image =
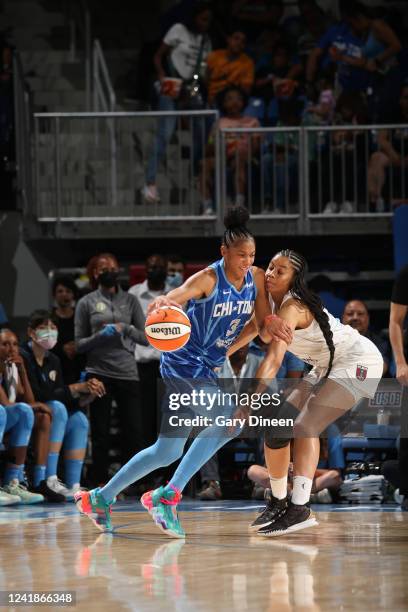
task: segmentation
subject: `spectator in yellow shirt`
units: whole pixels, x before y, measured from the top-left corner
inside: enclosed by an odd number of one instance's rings
[[[245,33],[239,30],[232,30],[227,39],[227,47],[212,52],[207,56],[208,100],[210,105],[214,103],[214,99],[216,95],[230,85],[238,86],[247,94],[249,94],[254,82],[254,63],[250,57],[244,53],[246,42],[246,37]]]

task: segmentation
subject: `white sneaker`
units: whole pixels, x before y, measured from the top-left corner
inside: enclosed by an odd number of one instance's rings
[[[331,201],[327,203],[323,211],[323,214],[333,214],[337,213],[338,207],[336,202]]]
[[[343,214],[349,214],[354,212],[354,209],[352,204],[350,201],[346,201],[341,204],[339,212]]]
[[[69,489],[62,481],[60,481],[56,475],[47,478],[47,485],[51,490],[64,496],[68,500],[74,500],[74,493],[79,490],[79,484],[73,486],[78,488],[73,491],[73,489]]]
[[[0,489],[0,506],[4,506],[19,503],[21,501],[19,496],[10,494],[5,491],[1,488]]]
[[[202,211],[202,216],[213,216],[215,213],[215,211],[210,207],[209,207]]]
[[[160,202],[160,198],[156,185],[145,185],[142,189],[142,195],[145,201],[149,203],[158,203]]]

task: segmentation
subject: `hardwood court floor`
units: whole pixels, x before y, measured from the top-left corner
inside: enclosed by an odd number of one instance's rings
[[[348,507],[316,507],[319,526],[285,537],[265,539],[248,534],[247,527],[260,503],[224,501],[211,504],[188,502],[183,504],[182,521],[188,535],[186,541],[171,540],[157,530],[147,513],[136,503],[119,503],[114,513],[115,531],[113,535],[100,534],[87,519],[79,517],[72,506],[33,507],[23,510],[4,508],[0,510],[0,590],[75,590],[78,610],[210,612],[215,611],[301,611],[356,610],[364,612],[381,610],[398,611],[408,610],[408,514],[392,507],[359,509]]]

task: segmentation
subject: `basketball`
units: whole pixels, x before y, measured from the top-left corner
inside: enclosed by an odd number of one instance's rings
[[[176,351],[183,347],[188,341],[191,333],[191,324],[187,315],[179,308],[172,306],[164,306],[151,313],[146,320],[145,329],[146,336],[150,344],[155,348],[161,351],[168,352]]]

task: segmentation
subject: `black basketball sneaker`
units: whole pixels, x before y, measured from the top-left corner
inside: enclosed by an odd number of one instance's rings
[[[286,512],[288,504],[288,498],[286,497],[280,500],[276,498],[271,495],[267,500],[267,504],[265,508],[253,522],[249,527],[249,531],[257,531],[262,528],[266,527],[272,524],[282,515]]]
[[[257,531],[258,534],[266,537],[273,537],[291,533],[310,527],[318,525],[318,523],[311,509],[305,505],[296,505],[290,502],[289,501],[286,511],[280,515],[277,519],[270,524],[263,527]]]

